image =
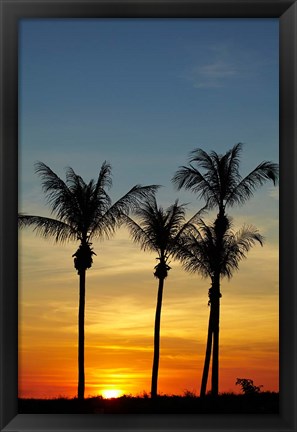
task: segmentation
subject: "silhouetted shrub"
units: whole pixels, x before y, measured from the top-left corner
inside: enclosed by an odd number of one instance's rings
[[[249,379],[239,378],[237,378],[236,385],[240,385],[243,393],[246,394],[255,394],[260,393],[261,389],[262,386],[264,385],[256,386],[253,384],[253,380]]]

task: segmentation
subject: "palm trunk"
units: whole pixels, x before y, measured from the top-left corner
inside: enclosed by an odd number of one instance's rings
[[[218,396],[219,390],[219,332],[220,310],[220,298],[221,296],[220,289],[221,259],[223,251],[223,238],[226,232],[228,225],[227,220],[224,209],[223,203],[222,202],[219,209],[219,213],[215,222],[216,239],[217,267],[213,279],[213,297],[212,301],[213,317],[213,336],[212,369],[212,380],[211,393],[214,397]]]
[[[157,389],[158,375],[159,363],[160,341],[160,326],[161,316],[162,298],[163,294],[164,278],[160,278],[159,281],[158,293],[157,298],[157,302],[155,318],[154,337],[154,352],[152,372],[151,391],[151,398],[157,398]]]
[[[219,276],[218,274],[216,283],[214,285],[214,296],[212,304],[213,312],[213,342],[212,365],[212,391],[211,389],[212,396],[218,396],[219,384],[219,332],[220,310],[220,285]]]
[[[200,393],[200,397],[204,397],[206,393],[207,382],[208,380],[209,368],[211,355],[212,341],[213,329],[212,331],[213,325],[212,326],[213,314],[213,310],[211,305],[210,307],[210,311],[208,328],[208,332],[206,350],[202,379]]]
[[[86,270],[82,269],[79,273],[79,303],[78,326],[78,399],[83,400],[84,398],[85,385],[84,364],[84,330],[85,308],[85,282]]]

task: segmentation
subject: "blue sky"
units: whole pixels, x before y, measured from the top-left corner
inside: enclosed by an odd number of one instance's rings
[[[103,161],[108,160],[113,166],[114,183],[112,197],[118,198],[135,184],[160,184],[164,186],[157,195],[166,207],[177,197],[186,202],[196,200],[192,194],[177,194],[170,181],[178,166],[186,163],[189,152],[198,147],[223,153],[239,141],[245,143],[242,159],[242,171],[247,174],[261,159],[278,161],[278,21],[274,19],[105,19],[51,20],[21,20],[20,30],[20,205],[28,210],[28,204],[35,195],[39,181],[32,170],[35,160],[42,160],[62,177],[64,168],[70,165],[87,180],[96,176]]]

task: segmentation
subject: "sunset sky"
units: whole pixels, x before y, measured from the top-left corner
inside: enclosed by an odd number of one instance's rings
[[[49,215],[38,176],[34,172],[34,163],[42,160],[64,179],[65,167],[70,166],[87,181],[97,177],[103,161],[109,161],[113,169],[113,186],[109,193],[114,202],[136,184],[158,184],[163,186],[157,193],[157,201],[166,208],[178,198],[181,203],[187,203],[187,219],[204,205],[193,193],[175,190],[170,180],[178,167],[187,163],[189,152],[196,148],[224,153],[239,142],[244,142],[241,171],[244,176],[263,160],[278,162],[279,135],[278,108],[278,19],[41,19],[20,21],[19,47],[19,210],[28,214]],[[85,354],[86,396],[103,394],[107,389],[134,395],[150,391],[154,321],[158,281],[152,276],[157,257],[153,253],[143,252],[130,240],[128,232],[122,227],[111,240],[92,243],[96,254],[92,268],[87,271],[85,329]],[[77,249],[76,242],[59,245],[36,236],[29,228],[19,234],[19,397],[38,397],[77,396],[77,345],[78,277],[74,268],[72,255]],[[222,279],[220,340],[220,392],[241,391],[235,384],[237,378],[250,378],[265,390],[278,391],[278,188],[268,183],[243,207],[228,210],[238,228],[244,223],[255,225],[265,238],[265,244],[254,248],[230,281]],[[161,346],[158,389],[160,393],[181,394],[186,390],[199,392],[205,352],[209,309],[207,294],[210,281],[186,272],[173,260],[164,290],[161,328]],[[210,213],[207,219],[212,220],[216,213]]]

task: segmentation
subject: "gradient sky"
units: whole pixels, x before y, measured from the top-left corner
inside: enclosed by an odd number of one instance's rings
[[[158,202],[167,208],[177,198],[187,204],[188,218],[203,205],[192,193],[174,190],[170,180],[179,166],[187,163],[189,152],[196,148],[224,153],[239,141],[244,143],[241,168],[244,176],[263,160],[278,162],[279,135],[278,104],[278,19],[42,19],[20,21],[19,46],[19,210],[31,214],[49,215],[41,189],[40,179],[34,173],[34,162],[43,161],[64,179],[64,168],[70,166],[87,181],[97,177],[104,159],[113,166],[113,186],[110,194],[114,202],[136,184],[159,184],[163,186],[157,193]],[[85,347],[86,396],[100,394],[108,388],[134,394],[150,391],[157,281],[153,276],[154,254],[142,252],[131,241],[125,229],[120,229],[111,240],[93,244],[96,254],[93,266],[87,273]],[[74,243],[58,245],[37,237],[29,230],[20,232],[19,253],[19,393],[22,397],[76,396],[77,388],[77,340],[78,278],[73,266],[72,255],[78,246]],[[253,379],[256,385],[264,384],[264,390],[278,390],[278,189],[267,183],[244,207],[229,210],[237,227],[245,223],[256,225],[266,239],[264,247],[255,246],[231,281],[222,280],[220,391],[240,391],[235,385],[236,377]],[[199,392],[205,349],[209,309],[207,305],[209,281],[184,272],[177,262],[171,262],[172,269],[165,283],[161,328],[161,353],[159,375],[159,393],[182,394],[186,390]]]

